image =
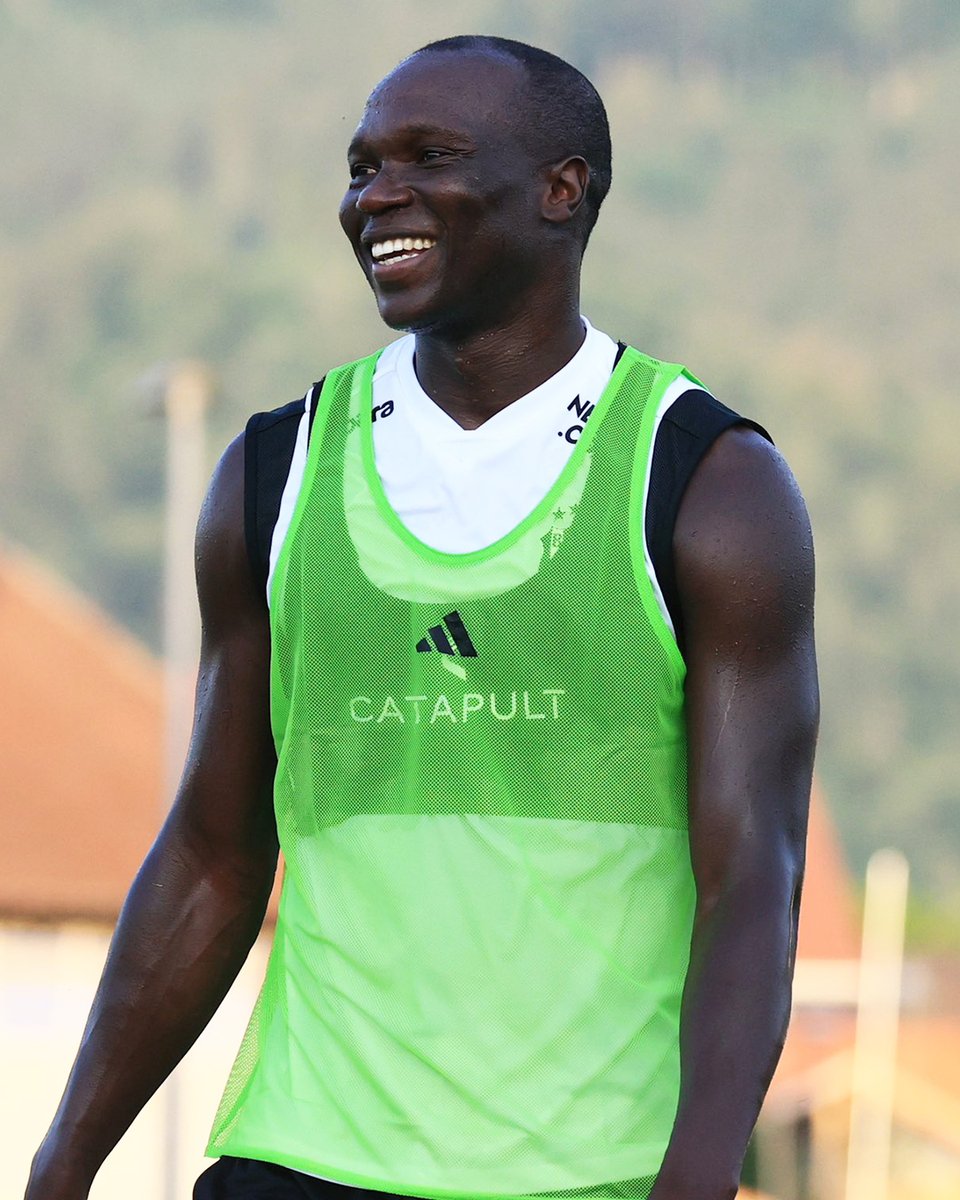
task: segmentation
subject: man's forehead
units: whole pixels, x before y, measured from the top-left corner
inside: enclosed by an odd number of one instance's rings
[[[401,63],[376,86],[368,99],[358,132],[366,126],[398,120],[411,127],[457,129],[480,123],[487,125],[508,125],[516,113],[517,95],[524,81],[522,66],[506,57],[474,50],[455,52],[428,52],[415,55]]]

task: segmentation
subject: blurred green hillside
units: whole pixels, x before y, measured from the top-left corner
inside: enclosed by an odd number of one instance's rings
[[[855,866],[879,843],[902,846],[931,902],[947,913],[960,903],[960,641],[952,624],[960,599],[960,478],[953,396],[960,373],[960,152],[960,9],[955,0],[799,0],[787,7],[746,0],[708,7],[686,0],[627,2],[463,0],[455,17],[436,0],[318,5],[299,0],[8,0],[0,5],[0,138],[0,406],[0,533],[37,551],[153,644],[158,644],[163,432],[145,413],[134,382],[157,361],[196,355],[212,362],[221,382],[214,441],[222,447],[250,412],[291,400],[326,369],[387,339],[334,217],[346,179],[344,148],[370,86],[410,48],[455,31],[485,30],[541,42],[589,71],[607,100],[614,132],[614,188],[588,253],[584,309],[596,324],[658,356],[684,360],[724,400],[766,424],[793,466],[810,504],[819,552],[819,642],[825,698],[819,769]]]

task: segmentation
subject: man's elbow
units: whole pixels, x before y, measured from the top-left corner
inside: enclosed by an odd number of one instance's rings
[[[801,839],[783,836],[763,845],[755,844],[757,839],[748,839],[747,844],[729,855],[721,867],[695,873],[697,890],[695,928],[719,922],[741,928],[754,937],[765,929],[787,933],[793,947],[804,868],[804,847]]]

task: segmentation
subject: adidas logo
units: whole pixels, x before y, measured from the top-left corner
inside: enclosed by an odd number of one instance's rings
[[[415,648],[418,653],[428,653],[435,650],[442,654],[450,656],[477,657],[477,652],[467,631],[459,612],[455,610],[444,617],[442,623],[428,629],[427,635],[418,642]]]

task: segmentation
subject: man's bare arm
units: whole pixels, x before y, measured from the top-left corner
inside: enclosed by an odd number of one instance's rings
[[[698,903],[681,1018],[681,1095],[673,1132],[651,1200],[728,1200],[736,1194],[744,1151],[783,1044],[788,1019],[809,796],[819,708],[813,633],[813,552],[807,514],[793,478],[777,452],[756,434],[736,428],[720,437],[696,472],[681,505],[674,537],[676,569],[686,634],[690,836]]]
[[[197,1038],[227,992],[260,929],[276,868],[278,849],[270,789],[275,762],[268,720],[269,634],[266,607],[255,591],[245,549],[243,530],[243,443],[239,437],[224,454],[207,495],[197,531],[197,574],[203,633],[193,735],[177,799],[125,902],[73,1069],[54,1122],[35,1158],[26,1200],[83,1200],[97,1170],[142,1107]]]

